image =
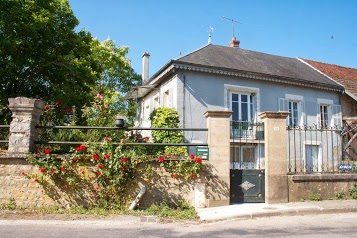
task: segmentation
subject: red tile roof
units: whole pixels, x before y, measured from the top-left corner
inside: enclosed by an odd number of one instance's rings
[[[357,96],[357,69],[340,66],[326,63],[319,62],[311,60],[303,59],[304,61],[323,73],[328,76],[332,78],[344,86],[346,90],[352,93],[356,96]]]

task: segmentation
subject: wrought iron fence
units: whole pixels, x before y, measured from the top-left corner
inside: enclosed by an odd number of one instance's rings
[[[327,173],[356,172],[357,161],[345,156],[346,155],[344,147],[344,137],[341,132],[343,131],[338,128],[320,128],[316,126],[306,126],[302,127],[287,127],[288,137],[287,135],[288,165],[288,174],[303,173]]]
[[[232,121],[231,124],[230,134],[231,142],[230,152],[231,156],[231,169],[264,169],[264,124],[260,122],[257,123],[244,121]]]

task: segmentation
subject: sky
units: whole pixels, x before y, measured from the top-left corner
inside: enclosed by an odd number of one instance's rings
[[[232,22],[222,17],[233,19],[238,22],[234,24],[234,34],[240,42],[240,48],[255,51],[288,57],[299,57],[348,67],[357,68],[357,0],[351,0],[189,0],[169,1],[159,0],[68,0],[75,16],[81,21],[77,29],[85,28],[101,41],[109,37],[119,46],[128,46],[130,50],[128,56],[135,71],[141,75],[142,56],[144,52],[150,52],[150,77],[172,59],[174,59],[193,51],[207,44],[210,26],[213,29],[211,40],[212,44],[227,46],[232,37]]]

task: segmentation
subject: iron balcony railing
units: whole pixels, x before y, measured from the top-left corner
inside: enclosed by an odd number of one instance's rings
[[[230,132],[231,136],[231,139],[247,139],[260,140],[264,140],[264,125],[262,122],[258,122],[238,121],[231,121],[231,128]]]

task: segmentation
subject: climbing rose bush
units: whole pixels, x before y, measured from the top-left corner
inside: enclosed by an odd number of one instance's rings
[[[27,161],[38,168],[38,173],[27,174],[22,171],[22,175],[42,185],[46,193],[50,195],[57,189],[73,194],[76,199],[89,201],[89,205],[97,207],[110,208],[120,207],[126,204],[128,197],[128,191],[135,181],[136,178],[150,178],[156,174],[159,175],[166,173],[174,179],[182,179],[186,180],[198,178],[203,166],[202,159],[191,154],[188,158],[172,160],[168,157],[160,156],[156,157],[148,156],[138,153],[134,147],[130,147],[113,145],[111,138],[105,136],[100,144],[96,144],[80,145],[71,149],[71,153],[66,156],[62,157],[51,153],[50,149],[45,149],[44,152],[37,155],[29,155]],[[166,179],[162,175],[161,179]]]

